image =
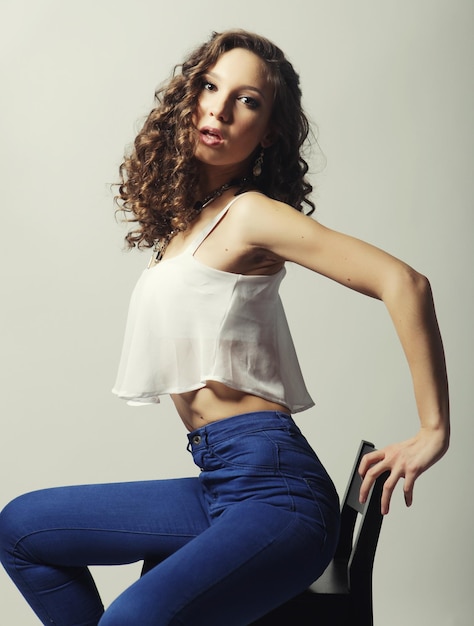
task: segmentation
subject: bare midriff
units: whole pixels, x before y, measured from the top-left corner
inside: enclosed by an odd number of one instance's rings
[[[233,389],[222,383],[212,381],[208,381],[207,385],[200,389],[180,394],[173,394],[171,397],[182,420],[188,430],[192,431],[207,424],[241,414],[262,411],[277,411],[289,413],[289,409],[282,405],[245,392]]]

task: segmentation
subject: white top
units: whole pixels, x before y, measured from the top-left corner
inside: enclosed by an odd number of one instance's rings
[[[203,264],[194,257],[195,252],[240,196],[235,196],[182,253],[144,270],[132,294],[119,370],[113,392],[131,404],[158,403],[160,395],[181,393],[203,388],[207,381],[218,381],[232,388],[284,405],[293,413],[307,409],[314,404],[305,386],[278,291],[286,271],[284,267],[274,275],[243,275],[218,270]]]

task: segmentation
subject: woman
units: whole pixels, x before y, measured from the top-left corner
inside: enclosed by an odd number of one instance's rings
[[[332,231],[303,214],[303,204],[313,209],[305,176],[308,167],[299,153],[309,131],[301,106],[298,77],[279,49],[265,39],[239,30],[216,35],[189,56],[178,73],[158,95],[158,106],[150,115],[122,167],[121,202],[138,227],[127,236],[130,246],[154,246],[150,267],[144,271],[133,294],[115,393],[134,404],[159,402],[160,395],[170,394],[188,431],[188,447],[201,471],[198,478],[61,488],[27,494],[8,504],[0,519],[2,563],[44,624],[117,626],[212,625],[240,626],[250,623],[307,586],[323,572],[334,551],[338,532],[338,501],[332,482],[290,416],[313,405],[300,372],[277,290],[290,260],[358,291],[383,300],[392,317],[411,370],[421,425],[415,437],[366,456],[361,466],[363,501],[377,476],[388,470],[381,510],[387,514],[394,487],[403,478],[406,503],[411,506],[415,479],[445,453],[449,439],[448,395],[443,350],[428,281],[404,263],[367,244]],[[126,563],[146,558],[158,564],[125,592],[105,612],[86,565]]]

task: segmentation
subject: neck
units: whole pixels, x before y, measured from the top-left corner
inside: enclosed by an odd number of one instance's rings
[[[208,205],[228,191],[229,189],[236,188],[242,188],[249,184],[249,179],[243,178],[239,179],[235,179],[226,182],[220,186],[211,191],[208,195],[201,200],[197,201],[194,206],[194,211],[200,212]]]
[[[203,164],[200,170],[200,176],[199,193],[202,198],[211,193],[218,188],[232,180],[237,180],[242,179],[249,175],[248,163],[239,165],[239,167],[232,166],[228,167],[224,166],[220,167],[212,166],[206,166]]]

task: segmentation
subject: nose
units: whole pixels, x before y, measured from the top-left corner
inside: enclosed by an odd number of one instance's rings
[[[220,97],[216,94],[213,99],[212,104],[210,108],[210,115],[218,120],[223,123],[228,123],[231,121],[232,113],[230,103],[228,98],[224,97]]]

